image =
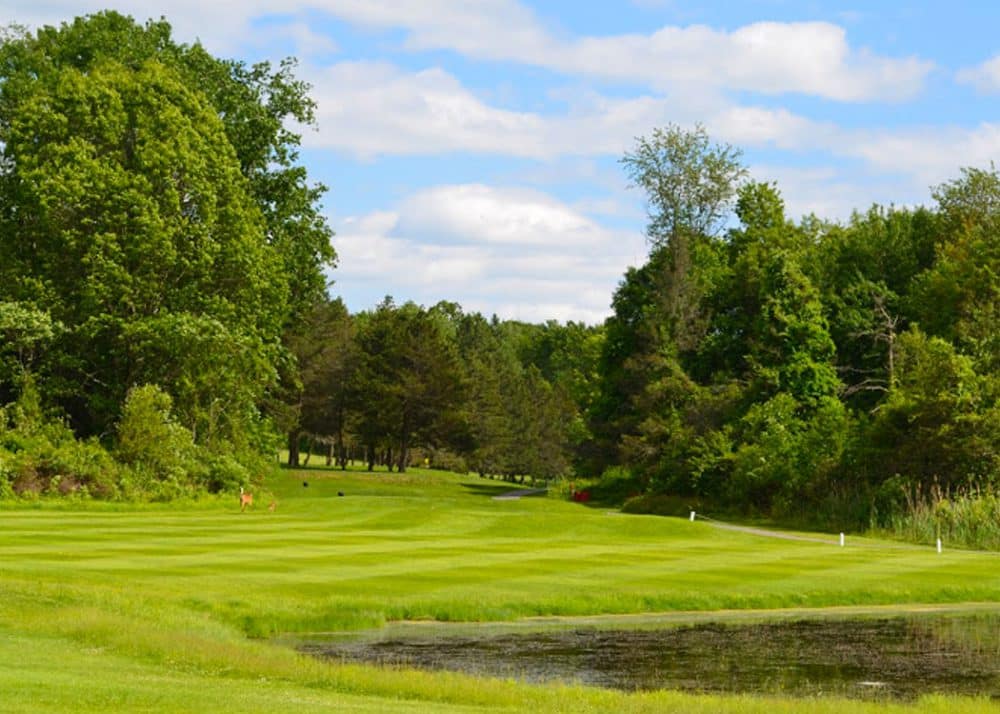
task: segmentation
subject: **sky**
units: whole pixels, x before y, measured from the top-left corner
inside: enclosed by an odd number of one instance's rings
[[[0,0],[0,21],[39,27],[110,7],[140,19],[165,17],[180,42],[199,41],[215,55],[252,62],[294,56],[318,106],[317,127],[304,127],[301,158],[311,178],[330,187],[323,201],[339,257],[330,289],[354,311],[372,308],[385,296],[430,306],[443,299],[504,319],[599,322],[610,313],[611,296],[627,267],[642,264],[647,254],[645,196],[630,186],[619,159],[656,127],[704,125],[713,141],[738,146],[754,180],[776,182],[793,219],[809,214],[840,221],[869,206],[929,204],[933,187],[958,177],[963,166],[987,168],[1000,153],[1000,2],[882,2],[621,0],[617,2],[493,0],[111,0],[95,3],[79,0]]]

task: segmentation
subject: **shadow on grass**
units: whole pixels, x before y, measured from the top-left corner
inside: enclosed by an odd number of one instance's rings
[[[486,481],[482,483],[461,483],[461,487],[471,494],[492,497],[518,489],[518,485],[504,482]]]

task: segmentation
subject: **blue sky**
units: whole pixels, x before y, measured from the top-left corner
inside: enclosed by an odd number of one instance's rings
[[[428,305],[444,299],[506,318],[598,321],[608,314],[611,294],[625,269],[646,257],[644,196],[629,188],[617,158],[657,125],[703,123],[714,140],[739,146],[755,179],[776,181],[794,218],[811,212],[837,220],[873,203],[905,205],[930,202],[930,187],[956,177],[963,166],[987,166],[1000,155],[1000,4],[987,2],[914,2],[844,3],[773,0],[734,3],[649,0],[592,3],[503,0],[193,0],[23,3],[0,0],[0,18],[35,26],[110,7],[140,18],[166,16],[181,41],[201,40],[215,54],[253,61],[295,55],[319,105],[318,128],[306,130],[302,158],[312,177],[331,187],[325,203],[340,258],[332,289],[353,311],[371,307],[386,294]]]

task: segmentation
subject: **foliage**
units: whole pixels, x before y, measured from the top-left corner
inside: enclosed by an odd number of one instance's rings
[[[47,496],[63,496],[113,498],[119,494],[120,467],[96,440],[77,440],[71,430],[62,422],[44,412],[33,380],[29,377],[23,382],[18,400],[0,411],[0,498],[20,497],[32,499]]]
[[[61,424],[60,438],[22,446],[17,457],[40,473],[54,470],[52,449],[80,451],[58,463],[58,470],[80,471],[88,460],[107,465],[107,482],[121,485],[125,495],[167,497],[203,488],[232,488],[248,479],[254,454],[274,446],[263,413],[290,361],[280,336],[326,288],[324,270],[336,258],[318,202],[325,188],[310,183],[298,160],[299,137],[293,126],[312,123],[314,106],[307,85],[294,77],[295,62],[248,64],[213,57],[199,45],[176,44],[167,21],[138,22],[114,12],[102,12],[30,33],[14,28],[0,38],[0,404],[35,396],[49,426]],[[163,442],[148,428],[158,417],[171,437]],[[155,384],[160,391],[154,397],[142,391]]]
[[[60,324],[52,319],[51,315],[28,304],[17,302],[0,301],[0,385],[6,384],[16,388],[31,369],[39,355],[40,351],[47,348],[61,328]]]
[[[649,202],[650,223],[647,231],[653,246],[662,246],[680,233],[711,235],[722,228],[738,184],[746,175],[746,169],[740,164],[741,152],[728,145],[712,145],[705,129],[700,125],[689,131],[674,124],[663,128],[654,129],[650,136],[637,138],[633,152],[626,153],[621,162],[634,184],[645,191]]]
[[[158,494],[170,494],[172,490],[182,491],[195,462],[195,444],[191,432],[175,422],[171,413],[172,403],[170,396],[155,385],[144,385],[132,389],[126,398],[121,420],[118,426],[116,456],[123,463],[131,467],[139,481],[133,487]]]
[[[652,249],[645,265],[629,269],[614,297],[588,421],[601,466],[628,463],[650,495],[703,499],[720,509],[855,528],[905,512],[905,503],[891,494],[899,481],[919,490],[994,489],[1000,480],[1000,433],[998,429],[1000,346],[999,254],[1000,179],[995,168],[967,170],[935,191],[936,208],[872,208],[839,225],[808,216],[797,224],[788,220],[777,186],[746,180],[730,147],[712,147],[700,126],[692,133],[670,126],[643,140],[622,161],[633,182],[645,190],[650,204]],[[740,224],[718,235],[730,206]],[[708,166],[728,166],[712,174]]]
[[[856,527],[916,512],[901,493],[994,493],[1000,481],[1000,176],[995,168],[968,168],[935,190],[933,208],[872,207],[839,224],[811,216],[792,222],[777,185],[749,180],[737,148],[713,144],[702,126],[656,128],[620,160],[627,175],[648,199],[650,256],[624,274],[605,325],[530,324],[466,313],[455,302],[423,306],[387,300],[356,315],[327,294],[325,271],[336,258],[319,202],[325,187],[311,183],[298,161],[298,126],[312,124],[315,106],[292,61],[249,65],[173,41],[169,24],[103,12],[32,33],[13,27],[0,34],[0,405],[0,495],[166,499],[247,486],[260,476],[277,431],[287,436],[291,464],[320,444],[343,471],[356,460],[402,472],[428,459],[511,480],[628,473],[605,481],[609,495],[627,484],[650,503],[698,502],[730,511]]]

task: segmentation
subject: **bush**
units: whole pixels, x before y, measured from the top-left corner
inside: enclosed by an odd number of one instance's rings
[[[13,499],[16,495],[12,487],[11,480],[12,473],[9,466],[9,454],[0,449],[0,501]]]
[[[468,473],[470,469],[468,464],[465,458],[446,449],[434,449],[432,448],[423,453],[419,450],[414,450],[417,460],[413,462],[413,465],[424,466],[424,458],[428,459],[430,468],[458,473]]]
[[[205,472],[203,478],[203,484],[210,493],[218,493],[226,491],[235,491],[250,482],[251,476],[249,469],[234,456],[229,454],[216,454],[205,458],[204,462]]]
[[[692,509],[698,512],[702,509],[701,501],[696,498],[664,494],[646,494],[627,499],[622,508],[622,512],[632,514],[642,514],[681,517],[688,517]]]
[[[121,419],[118,426],[118,438],[114,456],[131,469],[130,487],[139,491],[147,491],[157,500],[166,500],[184,493],[198,469],[194,440],[191,432],[175,421],[171,413],[172,399],[156,385],[144,385],[130,390],[126,398]]]
[[[48,495],[112,498],[117,495],[116,483],[119,467],[97,440],[77,441],[72,432],[61,420],[45,413],[30,375],[24,380],[20,396],[17,402],[0,411],[0,499],[16,496],[35,498]]]

